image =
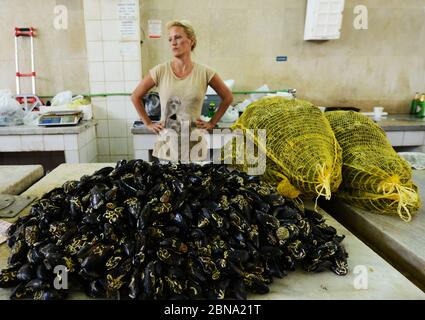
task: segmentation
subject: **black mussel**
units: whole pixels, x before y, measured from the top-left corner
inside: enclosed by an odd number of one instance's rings
[[[13,246],[9,257],[8,260],[8,265],[12,265],[19,262],[24,262],[27,254],[28,252],[28,247],[26,243],[22,240],[17,240]]]
[[[248,251],[242,250],[231,250],[229,251],[228,252],[228,259],[236,263],[244,263],[249,259],[249,255]]]
[[[22,265],[19,263],[16,264],[11,266],[5,269],[0,270],[0,288],[7,288],[16,286],[20,281],[17,277],[18,271]]]
[[[127,199],[126,199],[124,203],[126,208],[129,212],[129,213],[133,215],[134,218],[138,219],[139,215],[141,214],[142,206],[139,199],[135,197],[131,197]]]
[[[46,289],[48,290],[43,290],[38,292],[35,296],[35,299],[42,300],[61,300],[65,298],[64,292],[62,291],[57,290],[53,289]]]
[[[104,196],[104,192],[108,189],[106,185],[96,184],[90,191],[90,204],[92,208],[96,210],[105,205],[106,201]]]
[[[17,279],[23,282],[27,282],[34,278],[35,274],[34,266],[29,263],[26,263],[19,269],[16,278],[17,276]]]
[[[14,300],[19,299],[25,298],[26,297],[31,293],[29,289],[27,288],[26,287],[27,282],[21,282],[14,288],[11,294],[10,299]]]
[[[272,215],[264,213],[260,211],[257,211],[256,216],[259,223],[265,228],[274,229],[278,229],[280,225],[280,223],[278,219]]]
[[[105,297],[106,295],[106,291],[105,287],[106,281],[103,279],[95,279],[97,280],[90,281],[87,286],[85,291],[89,297],[96,298]]]
[[[41,264],[39,264],[36,269],[36,277],[39,279],[46,281],[52,278],[53,272],[52,274],[52,270],[49,271],[43,263]]]

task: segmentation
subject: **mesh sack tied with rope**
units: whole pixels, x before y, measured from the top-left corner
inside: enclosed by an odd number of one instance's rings
[[[405,221],[411,221],[411,214],[416,212],[420,205],[420,201],[416,186],[412,183],[412,173],[409,164],[395,152],[382,129],[366,116],[352,111],[334,111],[324,113],[328,120],[342,149],[343,161],[342,173],[343,181],[338,196],[351,204],[380,213],[389,214],[397,214]]]
[[[280,97],[265,97],[249,105],[242,115],[232,126],[232,130],[242,129],[245,139],[250,139],[267,156],[266,167],[263,179],[277,187],[278,192],[287,197],[294,199],[301,195],[315,197],[324,196],[330,200],[331,193],[337,190],[342,180],[341,170],[342,162],[341,149],[337,142],[328,122],[321,111],[309,102],[297,99],[290,100]],[[224,161],[232,156],[232,164],[239,169],[246,171],[249,165],[246,161],[238,165],[235,160],[235,153],[245,151],[236,149],[245,147],[230,140],[229,144],[233,144],[232,152],[225,152]],[[255,132],[259,129],[266,129],[266,145],[256,137]],[[244,160],[249,155],[245,154]]]

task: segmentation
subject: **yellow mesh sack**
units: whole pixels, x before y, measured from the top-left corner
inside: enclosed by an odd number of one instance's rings
[[[395,152],[387,138],[385,132],[368,117],[352,111],[334,111],[324,113],[328,120],[342,149],[343,165],[342,171],[343,181],[338,196],[350,203],[366,209],[388,214],[398,214],[404,221],[410,221],[412,213],[416,212],[420,205],[420,201],[416,186],[412,182],[410,165]]]
[[[329,124],[321,111],[310,103],[306,101],[296,99],[290,100],[279,97],[266,97],[249,105],[242,115],[232,126],[232,130],[240,129],[245,133],[245,137],[254,141],[255,145],[267,155],[267,164],[263,179],[268,182],[277,186],[277,190],[283,195],[292,198],[296,198],[300,195],[317,197],[324,196],[330,200],[331,193],[337,190],[342,180],[341,169],[342,164],[341,151]],[[235,148],[233,153],[223,155],[225,160],[229,156],[233,157],[232,164],[239,169],[246,171],[249,166],[246,162],[236,165],[235,160]],[[255,133],[257,129],[266,129],[266,145],[257,139]],[[254,133],[250,133],[252,129]]]

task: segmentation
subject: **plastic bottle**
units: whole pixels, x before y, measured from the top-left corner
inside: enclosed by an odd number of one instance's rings
[[[416,117],[421,118],[425,118],[425,93],[423,94],[422,94],[420,98],[418,103],[417,104],[416,108],[417,114],[416,112]]]
[[[411,105],[410,112],[411,115],[415,115],[417,112],[417,104],[419,103],[420,97],[420,93],[418,92],[416,92],[415,98],[411,101]]]
[[[211,102],[209,106],[208,112],[207,116],[210,118],[212,118],[214,115],[216,111],[215,107],[215,103],[213,102]]]

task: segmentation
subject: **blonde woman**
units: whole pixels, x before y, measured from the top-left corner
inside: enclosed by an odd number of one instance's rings
[[[134,91],[131,98],[134,105],[140,118],[149,130],[155,133],[160,133],[164,128],[168,116],[175,116],[170,114],[170,110],[167,110],[167,106],[172,105],[170,101],[180,100],[180,105],[174,108],[177,116],[186,119],[188,118],[195,123],[197,128],[204,129],[211,129],[215,127],[217,123],[226,111],[233,99],[231,92],[217,73],[207,66],[193,61],[191,55],[197,44],[197,40],[195,32],[193,28],[189,22],[184,20],[180,21],[175,20],[167,23],[168,39],[172,55],[172,60],[158,65],[151,69]],[[148,116],[143,105],[142,97],[156,85],[160,97],[161,107],[161,121],[155,123]],[[211,119],[207,122],[200,119],[204,97],[209,84],[221,98],[221,102],[217,111]],[[154,156],[158,156],[157,150],[153,151]],[[159,144],[156,144],[155,150],[159,148]]]

